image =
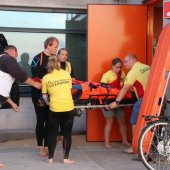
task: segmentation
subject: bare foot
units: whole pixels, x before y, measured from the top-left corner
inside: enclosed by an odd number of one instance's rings
[[[109,144],[105,144],[105,147],[109,149],[111,149],[113,147]]]
[[[3,167],[5,167],[7,165],[0,163],[0,168]]]
[[[75,162],[75,161],[68,159],[64,159],[63,163],[64,162],[66,164],[70,164]]]
[[[44,147],[44,151],[45,151],[48,156],[49,154],[48,147]]]
[[[132,147],[130,147],[127,149],[122,151],[125,153],[129,154],[133,154],[133,151]]]
[[[53,163],[53,159],[49,159],[48,162],[50,164],[52,164]]]
[[[64,136],[58,136],[57,139],[57,143],[59,141],[63,142],[64,138]]]
[[[63,143],[64,140],[64,136],[61,136],[61,142]]]
[[[57,136],[56,141],[57,139],[57,142],[61,140],[61,136]]]
[[[122,143],[122,144],[130,147],[132,145],[127,141],[123,142]]]
[[[46,154],[44,147],[40,146],[39,149],[39,153],[41,157],[43,157],[47,156],[47,152]]]

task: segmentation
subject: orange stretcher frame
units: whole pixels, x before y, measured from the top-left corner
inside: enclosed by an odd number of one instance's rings
[[[133,147],[134,153],[138,153],[138,140],[141,133],[142,129],[146,124],[145,119],[144,121],[143,115],[155,115],[159,116],[160,115],[166,92],[170,76],[170,24],[168,24],[162,31],[159,38],[155,54],[154,56],[150,74],[144,96],[136,127],[136,128],[133,139]]]

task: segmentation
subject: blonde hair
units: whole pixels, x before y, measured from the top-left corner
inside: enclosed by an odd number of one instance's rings
[[[60,70],[60,63],[57,57],[55,56],[57,55],[53,55],[50,57],[49,58],[47,66],[48,73],[50,73],[55,69]]]

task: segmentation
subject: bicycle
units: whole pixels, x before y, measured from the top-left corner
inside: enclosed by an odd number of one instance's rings
[[[138,152],[141,160],[147,169],[152,170],[170,170],[170,117],[158,116],[145,116],[145,120],[148,121],[149,121],[143,129],[141,134],[139,138],[138,145]],[[152,119],[157,119],[155,120]]]

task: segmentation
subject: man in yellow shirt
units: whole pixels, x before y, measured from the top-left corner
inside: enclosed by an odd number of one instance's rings
[[[114,102],[111,103],[110,106],[112,109],[118,107],[119,103],[125,96],[127,91],[133,86],[138,100],[134,105],[133,107],[131,119],[132,129],[132,133],[134,134],[136,124],[142,101],[142,98],[144,94],[148,79],[150,71],[150,67],[147,65],[140,63],[137,58],[134,54],[130,54],[125,57],[124,64],[125,66],[129,71],[125,80],[123,88],[122,88]],[[133,153],[133,150],[131,146],[129,149],[124,152],[128,153]]]

